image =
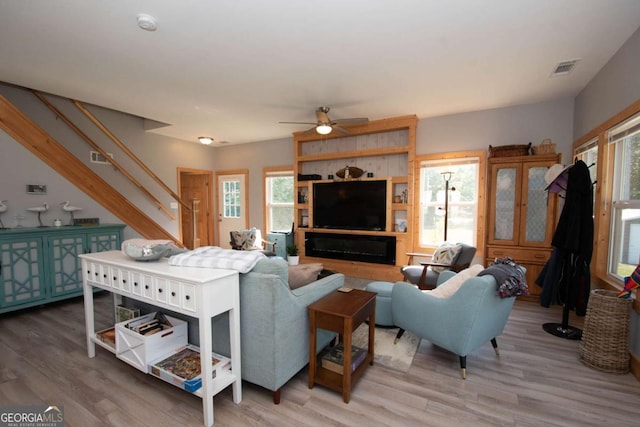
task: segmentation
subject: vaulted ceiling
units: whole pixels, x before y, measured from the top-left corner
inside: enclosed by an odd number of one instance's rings
[[[331,118],[366,117],[376,119],[415,113],[420,118],[531,103],[577,95],[640,25],[640,0],[324,0],[319,2],[284,0],[179,0],[106,1],[102,0],[0,0],[0,80],[136,115],[167,124],[152,131],[193,142],[200,135],[212,136],[216,142],[242,143],[289,137],[292,131],[307,129],[305,125],[284,125],[278,121],[314,122],[317,107],[329,105]],[[559,78],[550,76],[560,61],[580,59],[572,72]],[[158,22],[156,31],[145,31],[137,26],[137,15],[149,14]]]

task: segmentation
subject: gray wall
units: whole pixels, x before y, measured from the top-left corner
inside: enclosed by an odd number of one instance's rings
[[[578,139],[628,106],[640,99],[640,28],[632,35],[611,59],[580,93],[575,100],[574,140]]]
[[[417,143],[416,154],[430,154],[444,151],[487,150],[489,145],[495,146],[532,143],[536,145],[546,138],[551,138],[557,145],[557,151],[563,153],[563,162],[567,162],[571,155],[573,111],[573,101],[570,97],[541,103],[481,111],[423,119],[418,122]]]
[[[576,98],[575,107],[574,135],[576,139],[582,136],[612,117],[622,110],[640,99],[640,29],[634,34],[591,81]],[[640,315],[633,310],[631,316],[630,349],[640,359]]]
[[[263,184],[262,179],[264,167],[293,166],[293,137],[288,138],[222,147],[216,149],[216,161],[219,172],[246,168],[249,172],[249,226],[264,229],[263,220]]]
[[[2,147],[2,156],[0,160],[0,199],[8,199],[9,211],[2,217],[11,218],[5,225],[13,227],[16,223],[13,219],[17,211],[38,205],[45,201],[51,205],[50,211],[43,215],[43,221],[50,225],[54,219],[65,216],[58,204],[69,199],[70,204],[84,208],[77,217],[98,217],[102,223],[122,222],[107,211],[55,172],[4,132],[0,132],[0,143]],[[187,142],[158,135],[144,130],[144,120],[136,116],[88,105],[91,112],[112,132],[161,180],[175,193],[177,193],[177,167],[183,167],[215,171],[215,149],[203,146],[195,142]],[[173,220],[161,210],[122,174],[109,165],[90,164],[89,153],[93,149],[45,106],[29,91],[9,85],[0,85],[0,93],[4,96],[96,173],[116,188],[161,226],[175,236],[179,236],[178,220]],[[157,183],[89,121],[67,100],[53,96],[46,96],[52,103],[75,123],[94,141],[109,153],[113,153],[115,159],[165,206],[169,207],[174,199],[160,187]],[[48,184],[47,195],[30,195],[25,192],[25,184]],[[27,211],[23,226],[37,226],[36,216]],[[138,237],[137,233],[128,227],[125,232],[125,238]]]

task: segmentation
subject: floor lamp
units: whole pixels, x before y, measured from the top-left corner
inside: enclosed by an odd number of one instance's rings
[[[445,182],[445,196],[444,219],[444,241],[447,242],[448,228],[448,213],[449,191],[455,191],[455,187],[449,187],[449,185],[453,172],[447,171],[441,173]]]

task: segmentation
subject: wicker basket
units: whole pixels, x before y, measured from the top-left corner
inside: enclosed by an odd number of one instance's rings
[[[529,155],[529,151],[531,147],[531,141],[529,144],[519,145],[509,145],[493,147],[494,146],[489,145],[489,158],[496,157],[504,157],[525,156]]]
[[[552,154],[556,153],[556,144],[551,141],[553,140],[549,139],[544,139],[540,144],[531,148],[532,152],[533,155]]]
[[[579,357],[582,362],[591,368],[610,373],[624,374],[629,372],[630,366],[630,355],[628,345],[628,338],[632,300],[618,298],[616,292],[597,289],[591,291],[583,329],[582,340],[579,346]]]

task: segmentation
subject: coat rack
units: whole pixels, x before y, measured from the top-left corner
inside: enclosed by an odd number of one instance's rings
[[[563,304],[562,323],[546,323],[542,325],[546,332],[558,337],[574,340],[580,340],[583,332],[578,328],[569,325],[569,311],[575,308],[579,315],[578,303],[581,311],[585,311],[588,299],[590,277],[589,268],[592,253],[593,235],[593,201],[592,192],[593,186],[588,169],[595,164],[587,165],[581,160],[576,159],[572,166],[563,170],[547,187],[549,192],[556,192],[565,191],[565,204],[552,243],[554,247],[552,258],[547,263],[540,276],[543,286],[543,295],[547,287],[551,287],[549,302],[556,297]],[[569,235],[565,230],[568,220],[578,227],[572,227],[573,233]],[[566,187],[559,185],[551,185],[560,180],[566,181]],[[591,190],[584,195],[584,190],[587,186]]]

